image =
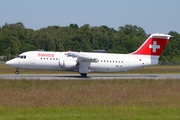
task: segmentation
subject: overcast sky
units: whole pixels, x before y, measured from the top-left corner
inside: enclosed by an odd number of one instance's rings
[[[175,31],[180,33],[180,0],[0,0],[0,26],[2,26],[6,23],[11,23],[22,22],[26,28],[31,28],[35,30],[45,27],[54,25],[61,26],[69,26],[71,23],[76,24],[80,27],[85,24],[89,24],[91,26],[98,26],[105,25],[112,28],[118,30],[119,26],[123,26],[127,24],[136,25],[143,28],[147,34],[156,33],[167,33],[170,31]]]

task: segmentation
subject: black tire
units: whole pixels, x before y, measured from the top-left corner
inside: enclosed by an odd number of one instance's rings
[[[15,74],[19,74],[19,71],[15,71]]]
[[[87,73],[81,73],[82,78],[83,77],[87,77]]]

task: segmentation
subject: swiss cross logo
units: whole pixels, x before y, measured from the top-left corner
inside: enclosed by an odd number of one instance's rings
[[[164,35],[158,35],[154,34],[152,35],[141,45],[139,49],[138,49],[134,52],[132,53],[134,54],[143,55],[147,55],[160,56],[162,53],[170,37],[171,36],[166,35],[168,36]]]
[[[152,48],[152,52],[156,52],[157,49],[160,49],[160,45],[157,45],[157,41],[153,41],[153,44],[151,44],[150,43],[149,48]]]

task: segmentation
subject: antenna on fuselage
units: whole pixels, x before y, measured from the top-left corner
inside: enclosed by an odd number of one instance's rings
[[[35,51],[44,51],[44,49],[38,49]]]

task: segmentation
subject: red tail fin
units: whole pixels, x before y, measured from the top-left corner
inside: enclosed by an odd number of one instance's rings
[[[160,56],[164,49],[167,43],[171,36],[170,35],[162,34],[152,34],[141,46],[139,49],[132,53],[133,54],[145,55],[149,55]]]

